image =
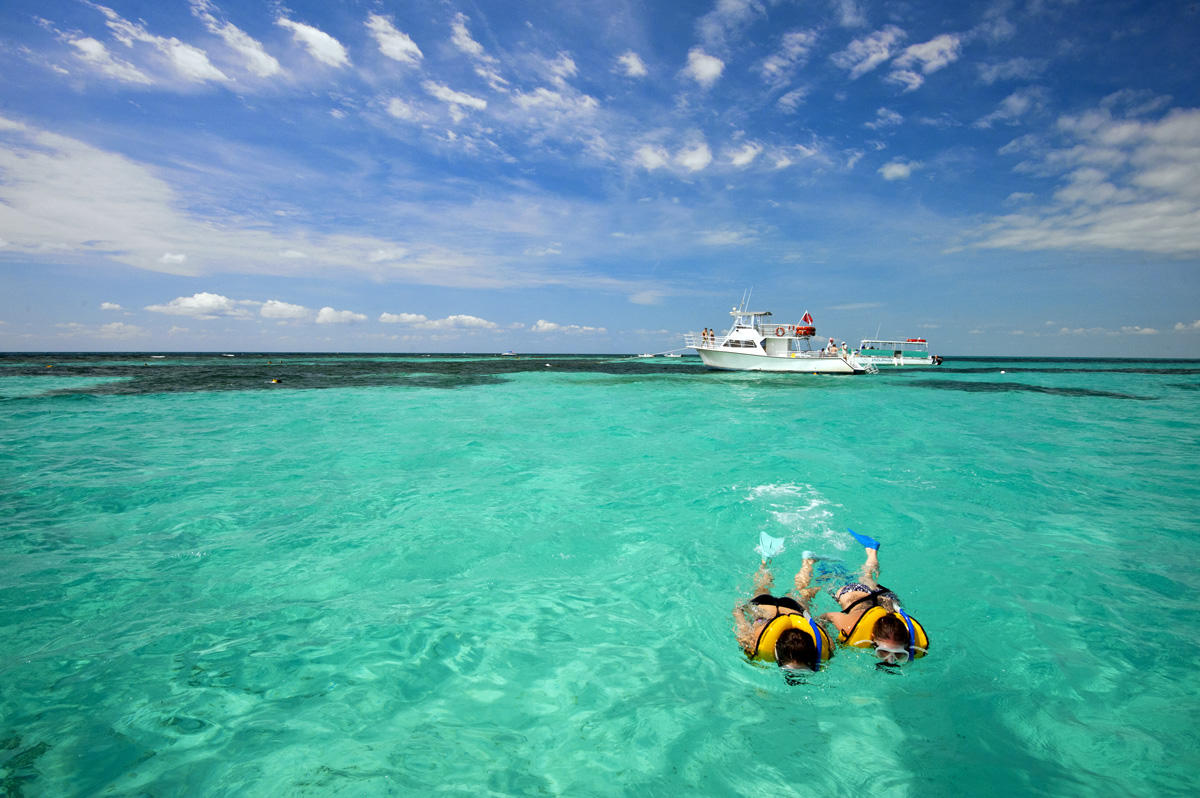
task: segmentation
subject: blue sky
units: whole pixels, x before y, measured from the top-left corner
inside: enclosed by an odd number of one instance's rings
[[[924,336],[939,353],[1200,357],[1200,4],[1179,2],[866,2],[858,0],[671,2],[220,2],[208,0],[109,3],[7,0],[0,16],[0,350],[643,352],[681,347],[680,333],[728,324],[728,308],[752,287],[755,306],[790,322],[810,310],[821,334],[852,341],[871,336]]]

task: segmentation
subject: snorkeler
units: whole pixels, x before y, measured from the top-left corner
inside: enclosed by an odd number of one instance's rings
[[[812,588],[795,591],[799,599],[786,595],[777,598],[769,593],[773,583],[768,551],[763,550],[763,559],[754,577],[754,598],[747,602],[740,602],[733,610],[736,637],[747,656],[753,659],[776,662],[781,669],[819,671],[822,662],[829,660],[834,654],[834,645],[828,632],[809,615],[807,604],[820,589]],[[795,579],[798,586],[803,578],[805,586],[811,580],[813,560],[807,557]],[[754,621],[747,619],[748,612]]]
[[[821,619],[831,622],[839,631],[838,642],[844,645],[863,648],[872,648],[881,665],[894,666],[926,655],[929,645],[928,638],[922,625],[904,611],[896,594],[876,581],[880,570],[878,555],[879,542],[867,536],[847,530],[865,548],[866,557],[861,574],[861,582],[849,581],[833,590],[833,596],[840,606],[842,611],[822,614]],[[798,590],[807,590],[811,573],[810,567],[809,578],[802,580],[803,572],[797,575],[796,584]]]

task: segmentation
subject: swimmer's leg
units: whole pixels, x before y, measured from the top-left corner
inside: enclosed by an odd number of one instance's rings
[[[861,573],[862,581],[877,588],[877,581],[880,571],[880,565],[878,559],[878,553],[876,549],[867,549],[864,564]]]
[[[806,557],[802,563],[802,567],[795,577],[794,580],[795,589],[806,607],[812,599],[819,591],[820,587],[810,587],[813,575],[813,569],[815,560],[811,557]]]
[[[759,568],[754,575],[754,580],[753,595],[760,595],[766,593],[770,593],[773,585],[773,575],[768,564],[766,559],[763,559]]]
[[[876,540],[866,535],[861,534],[848,529],[849,534],[865,548],[866,558],[861,572],[863,581],[869,583],[874,583],[880,572],[878,557],[878,549],[881,544]]]

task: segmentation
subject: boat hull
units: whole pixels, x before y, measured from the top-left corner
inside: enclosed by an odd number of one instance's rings
[[[866,373],[866,368],[855,364],[839,356],[811,356],[798,353],[791,353],[786,356],[773,356],[754,353],[732,352],[719,349],[698,347],[697,351],[704,364],[710,368],[726,370],[801,373],[855,374]]]
[[[926,356],[922,357],[900,356],[872,356],[859,354],[859,359],[865,362],[878,366],[929,366],[933,365],[932,357]]]

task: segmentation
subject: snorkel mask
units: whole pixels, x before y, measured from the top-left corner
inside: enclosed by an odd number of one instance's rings
[[[884,644],[873,641],[875,654],[882,664],[893,665],[897,665],[907,663],[913,659],[913,655],[909,648]]]

